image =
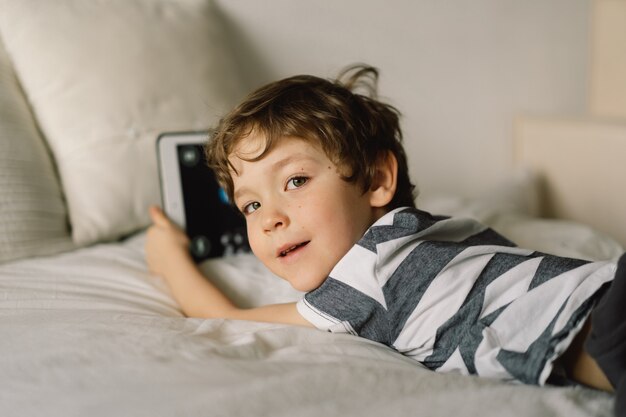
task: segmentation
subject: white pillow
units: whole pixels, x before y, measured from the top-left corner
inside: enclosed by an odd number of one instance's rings
[[[66,210],[59,185],[50,156],[39,133],[27,103],[23,95],[1,41],[0,42],[0,263],[16,259],[38,255],[50,254],[72,248]]]
[[[510,177],[503,180],[498,184],[477,197],[472,198],[442,194],[420,195],[416,203],[419,208],[432,213],[460,217],[471,217],[485,224],[489,224],[502,214],[521,214],[538,217],[540,204],[539,182],[537,176],[529,170],[519,170]]]
[[[154,140],[161,131],[206,129],[243,94],[212,0],[53,0],[0,0],[0,31],[36,117],[55,157],[68,206],[74,242],[81,245],[120,237],[148,224],[147,208],[149,204],[160,202]]]
[[[587,225],[572,221],[541,218],[512,213],[504,214],[493,220],[489,226],[518,245],[518,246],[560,256],[596,261],[605,260],[617,260],[624,252],[624,248],[615,240],[609,236]]]
[[[609,236],[596,230],[589,226],[575,222],[562,220],[539,218],[540,204],[538,178],[531,171],[520,171],[497,186],[480,196],[473,198],[444,195],[420,197],[418,207],[429,212],[457,217],[471,217],[492,228],[519,246],[555,255],[590,260],[606,260],[617,259],[624,251],[620,244]]]

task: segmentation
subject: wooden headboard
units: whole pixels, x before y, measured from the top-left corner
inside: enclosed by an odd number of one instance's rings
[[[518,167],[528,167],[538,174],[542,182],[542,216],[573,220],[584,223],[612,236],[626,248],[626,123],[585,119],[564,119],[523,117],[516,121],[515,132],[515,162]]]

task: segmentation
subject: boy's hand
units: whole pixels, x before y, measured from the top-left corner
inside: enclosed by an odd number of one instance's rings
[[[149,270],[154,273],[166,277],[181,266],[181,262],[193,262],[188,250],[190,241],[186,234],[166,216],[164,212],[157,206],[150,206],[149,212],[153,225],[148,228],[145,246],[145,255]]]
[[[188,250],[190,240],[180,228],[170,221],[160,208],[153,206],[148,211],[154,224],[148,228],[145,247],[146,259],[150,271],[163,277],[168,284],[174,297],[180,305],[182,310],[188,317],[220,318],[261,321],[309,326],[313,326],[301,316],[294,303],[271,305],[249,309],[240,309],[223,293],[208,280],[203,275],[194,262]]]

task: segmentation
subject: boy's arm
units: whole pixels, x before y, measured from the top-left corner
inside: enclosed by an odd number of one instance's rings
[[[189,240],[183,231],[170,221],[159,207],[150,207],[150,214],[153,224],[148,230],[146,240],[146,260],[151,271],[163,277],[167,282],[174,297],[180,305],[185,315],[191,317],[236,319],[311,326],[297,311],[295,303],[278,304],[249,309],[243,309],[239,308],[204,276],[194,262],[188,251]]]

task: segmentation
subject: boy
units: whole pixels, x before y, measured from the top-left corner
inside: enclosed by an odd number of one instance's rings
[[[561,258],[515,247],[512,243],[475,221],[434,216],[416,209],[396,109],[375,99],[376,69],[356,66],[342,75],[347,81],[330,81],[310,76],[296,76],[270,84],[253,93],[221,121],[207,147],[207,157],[223,187],[245,217],[252,251],[270,270],[307,295],[299,302],[240,310],[202,275],[188,254],[188,238],[155,206],[149,211],[154,223],[147,235],[146,258],[151,271],[164,276],[186,316],[240,319],[286,323],[355,334],[386,344],[434,370],[458,372],[538,384],[545,383],[558,359],[571,379],[605,391],[620,390],[624,366],[623,325],[621,298],[626,292],[626,258],[622,257],[616,274],[616,264]],[[601,295],[601,301],[593,311],[593,325],[589,339],[589,314]],[[581,346],[586,339],[593,359]],[[370,96],[354,92],[364,88]]]

